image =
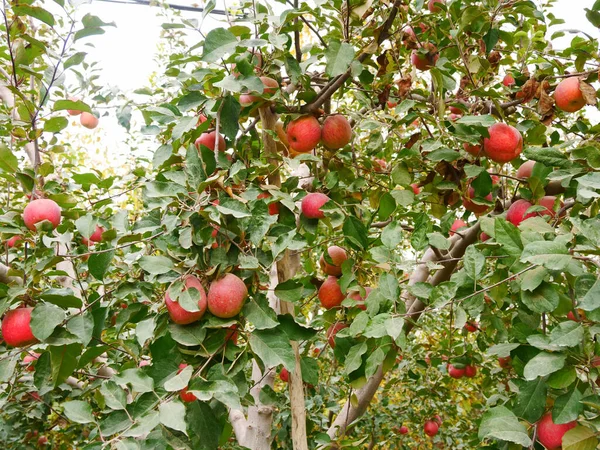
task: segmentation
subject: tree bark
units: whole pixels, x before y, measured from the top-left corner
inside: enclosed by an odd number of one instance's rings
[[[0,282],[6,284],[14,283],[18,284],[22,284],[23,280],[19,277],[14,276],[10,276],[8,275],[9,267],[1,263],[0,264]]]

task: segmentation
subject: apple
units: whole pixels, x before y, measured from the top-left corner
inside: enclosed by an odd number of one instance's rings
[[[404,35],[402,39],[404,41],[409,41],[408,44],[412,43],[417,42],[417,39],[416,34],[413,27],[411,26],[407,26],[404,30]],[[428,27],[424,23],[420,23],[417,27],[421,30],[421,34],[427,31]]]
[[[357,307],[362,310],[366,310],[365,300],[370,294],[373,288],[367,287],[363,289],[366,291],[364,296],[361,295],[359,291],[353,291],[346,297],[355,300],[357,303]]]
[[[47,444],[48,442],[48,440],[46,436],[40,436],[38,439],[37,444],[38,446],[42,446]]]
[[[421,190],[418,184],[419,183],[414,183],[410,185],[415,196],[419,194]]]
[[[301,153],[306,153],[311,151],[318,145],[321,140],[321,127],[317,119],[311,115],[306,115],[292,121],[288,125],[286,131],[289,147],[295,151]]]
[[[580,310],[578,310],[578,312],[579,320],[577,317],[574,313],[574,311],[569,311],[567,315],[567,318],[570,320],[574,321],[579,322],[583,320],[586,320],[586,316],[584,311]]]
[[[284,367],[283,367],[280,372],[279,376],[282,381],[286,383],[290,382],[289,381],[289,374],[288,370]]]
[[[139,362],[138,367],[140,368],[151,365],[151,361],[148,359],[143,359]]]
[[[277,202],[272,202],[268,204],[268,207],[269,215],[273,216],[274,215],[278,215],[279,213],[279,203]],[[263,192],[257,196],[257,199],[266,199],[272,197],[270,193],[266,192]]]
[[[433,420],[429,420],[425,422],[424,427],[424,433],[431,437],[435,436],[438,432],[439,428],[439,424],[435,421]]]
[[[196,401],[197,399],[193,393],[189,392],[188,393],[187,387],[186,387],[181,390],[179,394],[180,398],[183,402],[190,403]]]
[[[320,301],[322,306],[326,309],[331,309],[338,306],[342,303],[345,298],[338,283],[338,279],[334,276],[328,276],[319,289],[318,293],[318,297]]]
[[[557,86],[554,93],[555,102],[557,107],[566,112],[575,112],[581,109],[586,105],[586,101],[580,88],[580,80],[576,77],[569,77],[561,81]]]
[[[500,367],[503,368],[509,368],[511,365],[511,357],[509,356],[505,357],[498,357],[498,362]]]
[[[449,376],[455,379],[459,379],[463,377],[464,376],[466,371],[464,368],[462,369],[457,368],[451,364],[447,364],[447,369]]]
[[[80,122],[82,126],[88,129],[94,129],[98,126],[99,122],[98,118],[92,114],[87,112],[82,112],[80,116]]]
[[[229,342],[229,341],[233,342],[234,346],[238,344],[238,326],[236,325],[232,325],[229,327],[229,331],[226,332],[225,340]]]
[[[199,151],[202,145],[208,148],[214,152],[215,146],[215,141],[217,133],[215,129],[214,131],[203,133],[199,136],[195,142],[195,145]],[[218,136],[218,151],[226,151],[226,141],[220,133]]]
[[[508,73],[504,76],[502,83],[504,86],[509,87],[515,85],[515,80],[512,74]]]
[[[209,311],[218,318],[230,318],[238,315],[242,308],[248,295],[248,291],[246,286],[242,280],[234,274],[229,273],[220,279],[212,282],[207,297]]]
[[[552,413],[549,412],[541,418],[537,424],[537,437],[539,442],[548,450],[559,450],[562,446],[562,440],[567,431],[568,431],[576,426],[576,421],[569,422],[564,424],[554,424],[552,417]]]
[[[289,140],[288,142],[286,131],[285,131],[283,122],[279,121],[277,121],[275,125],[275,130],[278,137],[281,142],[281,143],[285,145],[285,147],[289,147]]]
[[[20,347],[39,342],[33,334],[30,326],[32,307],[25,307],[23,308],[18,308],[7,312],[2,320],[1,329],[3,338],[7,345],[14,347]]]
[[[538,200],[538,204],[546,208],[544,211],[538,212],[538,216],[550,215],[553,219],[557,213],[554,206],[556,202],[556,196],[544,196]],[[560,205],[561,209],[564,205],[561,200]]]
[[[400,427],[399,432],[400,434],[405,435],[407,434],[409,430],[408,429],[407,427],[403,425],[403,426]]]
[[[330,200],[328,196],[322,193],[309,193],[302,199],[301,204],[301,211],[303,215],[307,218],[312,219],[321,219],[325,217],[324,213],[321,209],[322,206]]]
[[[336,114],[327,117],[324,121],[321,131],[321,141],[324,146],[332,150],[336,150],[342,148],[351,142],[352,136],[352,129],[348,120],[342,114]]]
[[[428,10],[432,13],[436,13],[440,11],[441,9],[435,4],[438,3],[445,4],[445,0],[429,0],[428,3]]]
[[[81,114],[82,112],[83,111],[67,109],[67,113],[71,116],[76,116]],[[75,102],[79,101],[81,99],[74,97],[70,97],[69,100]]]
[[[7,240],[6,244],[9,248],[13,248],[19,246],[20,246],[20,242],[23,241],[23,237],[19,235],[16,235]]]
[[[491,207],[487,205],[478,204],[474,203],[471,199],[475,197],[475,191],[473,187],[469,186],[467,192],[467,196],[463,200],[463,205],[467,211],[473,212],[478,215],[487,212]],[[485,200],[492,201],[493,198],[491,193],[485,197]]]
[[[33,352],[28,352],[28,353],[23,359],[23,363],[27,366],[26,369],[27,371],[32,372],[35,370],[33,363],[39,359],[40,355],[39,353]]]
[[[466,330],[469,332],[475,332],[478,330],[478,326],[476,322],[466,322],[464,326],[465,330]]]
[[[331,348],[334,349],[335,347],[335,337],[339,331],[343,329],[348,327],[348,325],[342,322],[336,322],[327,329],[326,333],[326,337]]]
[[[450,113],[449,118],[451,121],[455,121],[459,119],[460,119],[461,115],[453,113]]]
[[[509,208],[506,215],[506,220],[517,226],[526,219],[537,216],[535,212],[533,212],[526,214],[527,210],[532,207],[532,204],[526,200],[520,199],[511,204]]]
[[[199,113],[198,116],[197,126],[198,126],[207,121],[209,119],[203,113]]]
[[[279,83],[272,78],[264,76],[259,77],[263,84],[263,95],[256,95],[244,94],[240,95],[240,102],[241,106],[249,106],[256,102],[261,101],[261,97],[266,95],[270,95],[276,92],[279,87]]]
[[[89,239],[84,237],[82,238],[82,242],[86,245],[90,245],[91,242],[101,242],[102,240],[102,234],[103,234],[105,230],[101,227],[97,225],[96,226],[95,230],[92,234]]]
[[[30,230],[35,231],[37,230],[36,225],[47,220],[52,226],[52,230],[60,224],[62,211],[58,204],[52,200],[48,199],[38,199],[32,201],[25,207],[22,215],[25,224]]]
[[[472,378],[476,376],[477,372],[477,367],[473,365],[467,365],[465,368],[465,377],[470,378]]]
[[[487,157],[493,161],[500,163],[505,163],[514,159],[520,155],[523,147],[523,140],[520,132],[515,128],[509,125],[502,123],[497,123],[488,128],[489,138],[484,138],[484,150]]]
[[[525,162],[518,168],[516,175],[517,178],[526,179],[530,178],[534,167],[537,161],[529,160]]]
[[[483,145],[474,145],[467,143],[463,143],[463,148],[470,154],[474,156],[481,157],[485,156],[485,152],[483,150]]]
[[[191,312],[186,310],[176,301],[172,300],[169,294],[169,289],[165,294],[165,301],[168,312],[171,319],[174,323],[182,325],[193,323],[201,319],[205,313],[207,308],[207,298],[206,293],[199,279],[192,276],[187,276],[184,280],[185,286],[183,292],[184,292],[191,288],[199,290],[200,298],[198,302],[199,311]]]
[[[380,173],[384,173],[388,171],[389,170],[387,161],[384,159],[377,158],[373,160],[373,168],[375,172]]]
[[[490,239],[490,235],[489,237],[485,232],[482,232],[480,235],[480,239],[483,243],[484,242]]]
[[[462,228],[468,227],[468,224],[462,220],[458,219],[453,222],[448,235],[452,236],[456,233],[455,232]]]
[[[426,43],[419,46],[419,48],[423,48],[428,51],[425,53],[420,52],[416,49],[412,51],[411,58],[411,62],[413,66],[417,69],[422,71],[426,71],[434,67],[439,58],[437,48],[434,44],[430,43]]]
[[[341,266],[343,262],[347,260],[347,255],[346,251],[342,248],[338,246],[330,246],[327,248],[327,252],[333,264],[328,263],[323,254],[320,259],[320,264],[321,268],[325,274],[335,276],[340,276],[342,272]]]
[[[398,104],[399,103],[395,100],[388,100],[387,103],[387,107],[391,109],[396,107]]]

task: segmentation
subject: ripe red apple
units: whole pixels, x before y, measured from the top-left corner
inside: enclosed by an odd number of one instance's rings
[[[322,193],[309,193],[302,199],[301,206],[301,211],[304,216],[310,219],[320,219],[325,217],[324,212],[320,210],[322,206],[330,200],[328,196]]]
[[[586,105],[586,101],[580,88],[580,80],[576,77],[569,77],[560,82],[555,89],[554,96],[557,107],[566,112],[575,112],[581,109]]]
[[[426,49],[428,53],[421,53],[416,49],[412,51],[411,58],[411,62],[414,67],[422,71],[426,71],[434,67],[439,58],[437,48],[434,44],[430,43],[425,43],[418,47]]]
[[[95,231],[92,234],[89,239],[88,239],[84,237],[82,238],[82,242],[86,245],[90,245],[90,242],[101,242],[102,240],[102,235],[105,231],[103,227],[96,225]]]
[[[539,199],[538,204],[546,209],[537,213],[541,216],[548,215],[554,218],[557,213],[555,210],[554,206],[556,202],[556,196],[545,196]],[[565,206],[561,200],[560,207]]]
[[[480,240],[483,242],[488,241],[486,240],[490,239],[490,235],[489,237],[486,233],[482,232],[480,235]]]
[[[516,175],[517,178],[526,179],[530,178],[534,167],[537,161],[529,160],[525,162],[518,168]]]
[[[48,442],[48,440],[46,436],[40,436],[38,439],[37,444],[38,446],[42,446],[47,444]]]
[[[13,248],[18,246],[20,245],[19,242],[23,241],[23,237],[19,235],[16,235],[8,239],[6,243],[9,248]]]
[[[71,116],[76,116],[81,114],[82,112],[83,111],[67,109],[67,113]],[[75,102],[79,101],[81,99],[74,97],[70,97],[69,100]]]
[[[440,11],[441,9],[435,4],[438,3],[445,4],[445,0],[429,0],[428,3],[428,10],[432,13],[436,13]]]
[[[459,114],[451,113],[449,114],[449,118],[451,121],[455,121],[459,119],[460,119],[461,116]]]
[[[278,215],[279,213],[279,203],[277,202],[272,202],[268,204],[268,207],[269,215]],[[257,196],[257,199],[264,199],[272,197],[270,193],[266,192],[263,192]]]
[[[197,126],[198,126],[207,121],[208,119],[203,113],[199,113],[198,116]]]
[[[499,163],[505,163],[514,159],[520,155],[523,147],[523,140],[520,132],[515,128],[509,125],[502,123],[497,123],[488,128],[489,138],[484,138],[484,149],[487,157],[492,160]]]
[[[355,300],[357,303],[357,307],[362,310],[366,310],[366,306],[364,302],[371,292],[373,288],[368,287],[364,288],[365,292],[364,296],[361,295],[359,291],[355,291],[351,292],[348,296],[348,298]]]
[[[508,73],[504,76],[502,83],[504,86],[509,87],[514,85],[515,84],[515,80],[512,74]]]
[[[207,299],[208,301],[208,308],[211,313],[217,317],[222,318],[230,318],[236,316],[241,310],[248,295],[248,291],[246,286],[242,280],[234,274],[228,273],[221,279],[213,281],[210,286]]]
[[[321,268],[325,274],[335,276],[339,276],[342,274],[342,270],[341,266],[343,262],[347,260],[347,255],[346,251],[342,248],[338,246],[331,246],[327,248],[327,252],[333,264],[328,263],[325,258],[323,254],[320,259],[320,264]]]
[[[195,142],[195,146],[200,149],[202,145],[208,148],[213,151],[215,148],[216,130],[201,134]],[[218,147],[219,151],[226,151],[226,142],[223,136],[220,133],[218,136],[218,142],[219,140]]]
[[[567,431],[568,431],[576,426],[577,422],[573,421],[565,424],[554,424],[552,417],[552,413],[548,411],[540,420],[537,425],[537,437],[539,442],[548,450],[559,450],[562,446],[562,440]]]
[[[463,148],[470,154],[477,157],[481,157],[485,156],[485,152],[483,150],[483,145],[472,145],[468,143],[463,143]]]
[[[477,367],[473,365],[467,365],[465,368],[465,377],[470,378],[472,378],[476,376],[477,372]]]
[[[99,122],[98,118],[92,114],[87,112],[82,112],[80,116],[80,121],[81,125],[88,129],[94,129],[98,126]]]
[[[409,430],[408,429],[407,427],[403,425],[403,426],[400,427],[399,432],[400,434],[405,435],[407,434]]]
[[[263,93],[261,96],[257,95],[245,94],[240,95],[240,104],[243,106],[249,106],[256,102],[262,101],[261,97],[267,95],[271,95],[276,92],[279,87],[279,83],[272,78],[264,76],[259,77],[263,84]]]
[[[391,109],[396,107],[398,104],[399,103],[395,100],[388,100],[387,103],[387,107]]]
[[[352,129],[348,120],[342,114],[336,114],[327,117],[324,121],[321,131],[321,141],[325,147],[334,150],[340,149],[350,143],[352,138]]]
[[[197,399],[193,393],[189,392],[188,393],[187,386],[180,391],[179,395],[182,401],[188,403],[195,401]]]
[[[498,360],[499,366],[502,368],[509,368],[511,365],[511,357],[509,356],[505,357],[499,357]]]
[[[450,228],[449,235],[452,236],[456,233],[455,232],[462,228],[468,227],[468,224],[462,220],[460,219],[456,219]]]
[[[449,109],[452,114],[455,114],[461,116],[463,115],[463,110],[455,106],[449,106]]]
[[[421,190],[418,184],[416,183],[414,183],[410,185],[415,196],[419,194]]]
[[[281,370],[279,375],[280,379],[286,383],[290,382],[289,381],[289,373],[288,371],[284,366]]]
[[[431,437],[435,436],[438,432],[439,428],[439,424],[435,421],[431,420],[429,420],[425,422],[424,427],[424,433]]]
[[[526,214],[527,210],[532,207],[531,203],[523,199],[519,199],[512,204],[509,208],[506,215],[506,220],[517,226],[526,219],[537,216],[535,212],[533,212]]]
[[[35,343],[39,340],[32,333],[30,325],[32,308],[30,307],[26,307],[24,308],[18,308],[7,312],[4,317],[1,328],[3,338],[7,345],[15,347],[20,347]]]
[[[339,331],[343,329],[348,327],[348,325],[344,323],[340,322],[336,322],[327,329],[326,333],[326,337],[331,348],[334,349],[335,347],[335,337]]]
[[[172,300],[169,294],[169,289],[165,294],[165,301],[167,310],[172,321],[177,324],[183,325],[195,322],[201,319],[205,313],[207,308],[207,295],[199,279],[192,276],[187,276],[184,280],[185,285],[184,292],[191,288],[199,290],[200,298],[198,302],[199,311],[191,312],[186,310],[177,302]]]
[[[488,211],[491,207],[486,205],[476,204],[471,199],[475,197],[475,191],[473,187],[469,186],[467,192],[467,196],[463,198],[463,205],[467,211],[472,212],[476,214],[482,214]],[[485,198],[485,200],[492,201],[493,199],[491,192]]]
[[[234,346],[238,344],[238,326],[236,325],[232,325],[229,327],[229,331],[226,332],[225,340],[233,342]]]
[[[389,168],[388,169],[388,164],[386,160],[377,158],[373,160],[373,168],[375,172],[382,173],[387,172]]]
[[[26,370],[30,372],[32,372],[35,370],[35,366],[32,364],[40,358],[40,354],[35,352],[28,352],[28,354],[23,358],[23,362],[26,366]]]
[[[466,322],[464,326],[465,329],[469,332],[475,332],[478,330],[478,326],[476,322]]]
[[[32,201],[24,208],[23,215],[23,219],[25,224],[30,230],[35,231],[37,230],[36,225],[41,222],[46,221],[52,224],[52,229],[56,228],[60,223],[61,219],[61,209],[55,201],[48,199],[38,199]]]
[[[576,311],[578,312],[579,320],[577,317],[574,313],[573,311],[569,311],[567,315],[567,318],[570,320],[574,321],[579,322],[583,320],[586,320],[586,316],[584,311],[580,310]]]
[[[343,301],[345,297],[341,290],[336,277],[332,276],[328,276],[328,277],[321,286],[318,292],[318,297],[322,305],[326,309],[331,309],[339,306]]]
[[[466,371],[464,368],[462,369],[457,368],[451,364],[447,364],[447,369],[449,376],[455,379],[459,379],[463,377],[464,376]]]
[[[317,146],[321,139],[321,127],[317,119],[311,115],[306,115],[290,122],[287,127],[286,133],[290,148],[297,152],[304,153],[310,152]]]

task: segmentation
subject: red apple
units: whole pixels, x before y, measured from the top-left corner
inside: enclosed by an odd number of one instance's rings
[[[449,235],[452,236],[454,235],[456,231],[460,230],[462,228],[468,227],[468,224],[462,220],[460,219],[456,219],[458,220],[455,220],[450,229]]]
[[[471,199],[475,197],[475,191],[473,187],[469,186],[467,192],[467,196],[463,198],[463,205],[467,211],[472,212],[476,214],[482,214],[488,211],[491,207],[487,205],[483,205],[474,203]],[[491,192],[485,198],[485,200],[492,201],[493,199]]]
[[[256,102],[262,101],[262,96],[271,95],[276,92],[279,87],[279,83],[272,78],[264,76],[260,77],[261,82],[262,81],[264,88],[262,95],[256,95],[244,94],[240,95],[240,104],[243,106],[249,106]]]
[[[418,184],[419,183],[414,183],[410,185],[415,196],[419,194],[421,190]]]
[[[82,112],[80,116],[80,121],[81,125],[88,129],[94,129],[98,126],[99,122],[98,118],[92,114],[87,112]]]
[[[143,359],[139,362],[138,367],[141,368],[147,366],[148,366],[152,363],[151,362],[149,359]]]
[[[517,226],[522,222],[527,219],[536,216],[536,212],[526,213],[527,210],[532,207],[532,204],[527,201],[523,199],[519,199],[512,204],[509,208],[506,215],[506,220]]]
[[[554,206],[556,202],[556,196],[545,196],[539,199],[538,204],[546,209],[543,211],[537,213],[541,216],[548,215],[554,218],[557,213]],[[560,207],[565,206],[561,200]]]
[[[23,237],[19,235],[16,235],[8,239],[6,243],[9,248],[13,248],[19,246],[21,241],[23,241]]]
[[[180,391],[179,395],[182,401],[188,403],[193,402],[197,399],[193,393],[189,392],[187,386]]]
[[[81,114],[82,112],[83,111],[67,109],[67,113],[71,116],[76,116]],[[79,101],[81,99],[74,97],[70,97],[69,100],[75,102]]]
[[[31,315],[33,308],[29,307],[19,308],[7,312],[2,321],[1,329],[3,338],[7,345],[15,347],[21,347],[38,342],[37,338],[33,334],[30,327]]]
[[[429,420],[425,422],[424,427],[424,433],[431,437],[435,436],[438,432],[439,428],[439,424],[435,421],[431,420]]]
[[[403,425],[403,426],[400,427],[399,432],[400,434],[405,435],[407,434],[409,430],[408,429],[407,427]]]
[[[350,143],[352,136],[352,129],[348,120],[343,115],[338,114],[329,116],[324,120],[321,132],[321,141],[325,147],[334,150],[340,149]]]
[[[278,215],[279,213],[279,203],[277,202],[272,202],[268,204],[268,207],[269,215]],[[263,192],[257,196],[257,199],[266,199],[272,197],[270,193],[266,192]]]
[[[508,73],[504,76],[502,83],[504,86],[509,87],[514,85],[515,84],[515,80],[512,74]]]
[[[493,161],[500,163],[505,163],[514,159],[520,155],[523,147],[523,140],[520,132],[515,128],[509,125],[502,123],[497,123],[488,128],[489,138],[484,138],[484,148],[486,156]]]
[[[26,370],[30,372],[32,372],[35,370],[35,366],[32,364],[40,358],[40,354],[35,352],[28,352],[28,354],[23,358],[23,362],[26,366]]]
[[[344,323],[340,322],[336,322],[327,329],[326,333],[326,337],[331,348],[334,349],[335,347],[335,337],[339,331],[343,329],[348,327],[348,325]]]
[[[476,376],[477,372],[477,367],[473,365],[467,365],[465,368],[465,376],[468,378],[472,378]]]
[[[436,13],[440,11],[441,9],[435,4],[438,3],[445,4],[445,0],[429,0],[428,3],[428,10],[432,13]]]
[[[288,370],[284,367],[283,367],[280,372],[279,376],[282,381],[286,383],[290,382],[289,381],[289,374]]]
[[[411,62],[414,67],[422,71],[426,71],[434,67],[439,57],[438,53],[437,48],[434,44],[430,43],[426,43],[418,46],[427,50],[427,53],[420,52],[416,49],[412,51],[411,58]]]
[[[447,364],[447,369],[449,376],[455,379],[459,379],[463,377],[464,376],[466,371],[464,368],[462,369],[457,368],[451,364]]]
[[[313,116],[307,115],[292,121],[288,124],[286,131],[289,147],[295,151],[301,153],[306,153],[312,151],[317,146],[321,139],[321,127],[317,119]]]
[[[529,160],[525,162],[518,168],[516,175],[517,178],[526,179],[530,178],[534,167],[536,163],[536,162],[532,160]]]
[[[363,289],[366,291],[364,296],[361,295],[359,291],[354,291],[349,294],[347,298],[354,299],[357,303],[357,307],[362,310],[366,310],[366,306],[364,302],[371,292],[373,288],[367,287]]]
[[[101,242],[102,240],[102,234],[104,233],[105,229],[99,226],[97,224],[95,230],[92,234],[89,239],[88,239],[84,237],[82,238],[82,242],[86,245],[90,245],[90,241],[93,242]]]
[[[214,152],[215,146],[215,140],[217,135],[216,130],[210,132],[204,133],[199,136],[195,142],[195,146],[200,149],[202,145],[208,148]],[[218,136],[218,151],[226,151],[226,141],[220,133]]]
[[[323,255],[321,256],[320,260],[320,264],[321,268],[325,274],[335,276],[339,276],[342,274],[342,270],[341,266],[343,262],[347,260],[347,256],[346,251],[342,248],[338,246],[331,246],[326,250],[330,258],[331,258],[332,264],[328,263]]]
[[[475,332],[478,330],[478,326],[476,322],[466,322],[464,326],[465,330],[466,330],[469,332]]]
[[[331,309],[339,306],[343,301],[345,297],[338,283],[338,279],[333,276],[328,276],[321,286],[318,292],[318,297],[322,305],[326,309]]]
[[[499,357],[498,360],[499,366],[502,368],[509,368],[511,365],[511,357],[509,356],[507,357]]]
[[[483,150],[483,145],[472,145],[468,143],[463,143],[463,147],[466,151],[472,155],[477,157],[481,157],[485,156],[485,154]]]
[[[208,294],[208,308],[211,313],[217,317],[222,318],[230,318],[238,315],[242,308],[248,295],[248,291],[246,286],[242,280],[234,274],[229,273],[220,279],[212,282]]]
[[[62,210],[54,200],[44,199],[32,200],[24,209],[23,214],[23,219],[25,224],[30,230],[35,231],[37,230],[36,225],[44,221],[48,222],[52,225],[52,229],[56,228],[60,223]]]
[[[580,81],[578,77],[569,77],[561,81],[557,86],[554,93],[555,102],[557,107],[566,112],[575,112],[581,109],[586,105],[586,101],[580,88]]]
[[[304,216],[310,219],[320,219],[325,217],[324,213],[321,209],[322,206],[330,200],[328,196],[322,193],[309,193],[302,199],[301,206],[301,211]]]
[[[490,239],[490,235],[489,237],[486,233],[482,232],[480,235],[480,240],[483,242],[488,241],[486,240]]]
[[[567,431],[568,431],[576,426],[577,422],[573,421],[565,424],[554,424],[552,417],[552,413],[548,411],[540,420],[537,425],[537,437],[539,442],[548,450],[559,450],[562,446],[562,440]]]
[[[388,171],[388,164],[386,160],[377,158],[373,160],[373,168],[375,172],[380,173],[384,173]]]
[[[205,313],[207,308],[207,297],[204,289],[199,279],[192,276],[187,276],[184,280],[185,285],[184,292],[191,288],[199,290],[200,298],[198,302],[199,311],[191,312],[184,309],[177,301],[173,301],[170,296],[168,289],[165,295],[165,301],[167,309],[172,321],[177,324],[183,325],[195,322],[201,319]]]

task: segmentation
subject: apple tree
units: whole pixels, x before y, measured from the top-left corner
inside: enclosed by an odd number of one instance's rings
[[[0,180],[3,203],[0,224],[5,250],[0,268],[0,303],[3,341],[0,354],[0,439],[7,448],[155,449],[498,448],[592,449],[598,447],[600,295],[599,146],[596,137],[597,39],[577,31],[551,32],[563,22],[549,11],[552,1],[504,0],[425,0],[305,2],[292,0],[273,2],[247,1],[225,12],[223,26],[207,29],[202,21],[166,10],[160,73],[128,99],[98,85],[98,69],[84,50],[113,24],[63,3],[4,2],[0,62]],[[115,115],[128,134],[134,160],[124,171],[92,166],[68,129],[102,127],[103,115]],[[600,26],[600,1],[585,11],[585,19]],[[213,13],[217,3],[210,1],[201,16]]]

